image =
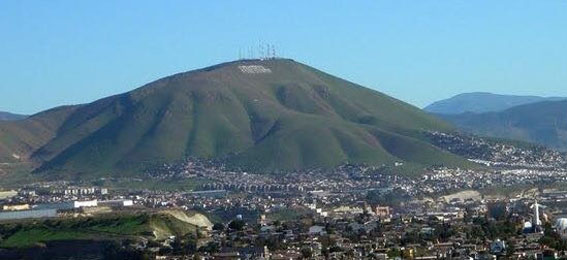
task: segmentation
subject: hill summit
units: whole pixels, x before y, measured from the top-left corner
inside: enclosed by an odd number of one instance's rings
[[[362,163],[378,165],[400,162],[419,165],[443,164],[452,165],[460,163],[462,159],[452,154],[440,150],[427,142],[422,133],[427,130],[450,131],[450,126],[417,108],[378,92],[341,79],[289,59],[245,60],[230,62],[166,77],[126,93],[101,99],[89,104],[58,108],[40,113],[21,121],[0,123],[0,159],[26,158],[41,165],[39,171],[54,171],[78,174],[105,173],[122,174],[139,171],[150,165],[192,157],[221,159],[230,165],[259,170],[293,170],[317,167],[331,167],[345,163]]]

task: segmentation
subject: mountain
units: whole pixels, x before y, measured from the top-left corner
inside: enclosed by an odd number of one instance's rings
[[[473,133],[488,136],[520,140],[544,145],[548,147],[560,150],[567,151],[567,101],[548,101],[518,106],[499,112],[493,112],[476,114],[472,113],[467,113],[456,115],[438,115],[451,122],[463,130]]]
[[[424,108],[425,111],[437,114],[459,114],[469,112],[475,113],[496,112],[502,111],[516,106],[521,105],[545,101],[553,101],[566,100],[567,98],[561,97],[549,97],[527,96],[501,95],[481,92],[474,93],[466,93],[457,95],[451,98],[435,102]]]
[[[0,121],[5,121],[20,120],[25,118],[28,116],[23,115],[15,114],[7,112],[0,111]]]
[[[429,143],[423,135],[423,131],[452,131],[451,126],[417,108],[373,90],[357,85],[288,59],[236,61],[166,77],[126,93],[101,99],[89,104],[63,107],[43,112],[21,121],[0,123],[0,159],[13,160],[17,157],[32,161],[41,166],[37,171],[82,176],[132,174],[157,164],[176,161],[189,157],[221,159],[229,165],[255,170],[271,171],[305,169],[316,167],[332,167],[344,163],[365,163],[375,165],[403,162],[413,165],[427,166],[432,164],[459,165],[466,163],[462,158],[439,149]]]

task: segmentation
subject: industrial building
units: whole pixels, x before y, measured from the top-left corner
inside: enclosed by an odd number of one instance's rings
[[[0,221],[5,220],[15,220],[19,219],[38,218],[47,218],[56,217],[58,216],[57,211],[56,209],[41,209],[39,210],[33,210],[11,211],[6,211],[0,212]]]
[[[109,200],[105,201],[99,201],[98,205],[100,206],[113,207],[126,207],[133,206],[133,204],[134,204],[132,200]]]
[[[80,208],[85,207],[94,207],[98,206],[98,201],[96,200],[91,200],[87,201],[75,201],[56,203],[39,204],[34,206],[33,208],[36,209],[49,209],[64,210],[68,210]]]
[[[30,205],[28,204],[18,204],[14,205],[3,205],[2,209],[4,210],[2,211],[13,211],[28,210],[30,209]]]
[[[17,191],[13,191],[13,190],[11,191],[0,191],[0,199],[5,199],[13,197],[17,195],[18,194]]]
[[[95,209],[103,209],[105,206],[109,211],[109,208],[116,208],[129,207],[134,205],[133,200],[108,200],[104,201],[90,200],[85,201],[74,201],[55,203],[49,203],[30,206],[29,204],[9,205],[3,205],[3,211],[0,211],[0,220],[13,220],[31,218],[57,217],[59,213],[63,213],[69,211],[73,211],[77,209],[84,209],[95,210],[92,212],[99,212]]]

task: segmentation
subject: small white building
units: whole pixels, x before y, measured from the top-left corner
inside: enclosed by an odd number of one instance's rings
[[[98,205],[98,201],[96,200],[91,200],[87,201],[73,201],[73,208],[91,207],[97,207]]]

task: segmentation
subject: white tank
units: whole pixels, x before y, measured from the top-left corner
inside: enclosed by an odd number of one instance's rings
[[[554,226],[557,232],[563,239],[567,239],[567,218],[560,218],[558,219],[557,219]]]

